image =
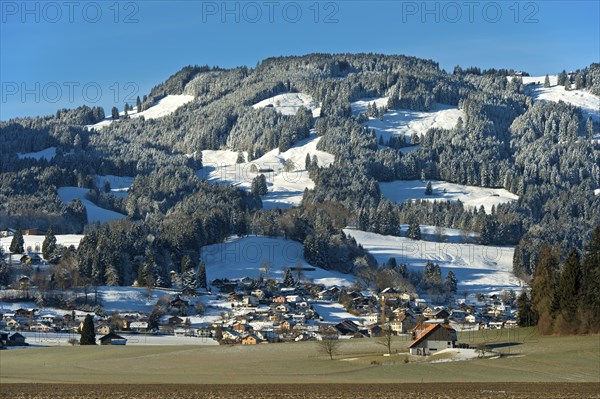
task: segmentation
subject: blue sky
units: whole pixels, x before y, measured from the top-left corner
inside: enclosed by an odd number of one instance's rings
[[[1,121],[16,116],[53,114],[59,108],[73,108],[82,104],[104,106],[107,112],[115,103],[121,108],[126,99],[148,93],[150,89],[187,64],[229,67],[241,65],[255,66],[265,56],[298,55],[316,52],[369,52],[412,55],[437,61],[448,72],[456,65],[518,69],[534,74],[556,73],[563,69],[572,70],[600,61],[600,1],[449,1],[437,2],[407,1],[200,1],[61,1],[2,1],[0,5],[0,43]]]

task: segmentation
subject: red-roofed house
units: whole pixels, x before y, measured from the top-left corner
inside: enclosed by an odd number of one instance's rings
[[[413,342],[408,346],[411,355],[429,355],[433,352],[448,348],[454,348],[457,340],[456,335],[456,331],[446,324],[435,324],[427,325],[425,324],[426,327],[420,331]]]

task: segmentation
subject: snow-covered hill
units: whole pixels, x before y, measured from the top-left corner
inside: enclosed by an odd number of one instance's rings
[[[502,203],[518,200],[518,196],[504,189],[486,188],[456,184],[440,181],[432,180],[433,195],[425,195],[427,181],[413,180],[400,180],[391,182],[380,183],[380,189],[383,197],[397,203],[401,203],[405,201],[418,199],[444,201],[455,201],[459,200],[466,206],[477,207],[484,206],[486,213],[490,213],[492,205],[496,206]]]
[[[256,165],[257,170],[273,170],[263,173],[267,180],[268,194],[262,197],[263,207],[267,209],[276,207],[283,208],[299,205],[305,188],[313,189],[314,184],[305,168],[305,160],[307,153],[312,157],[316,154],[320,166],[327,167],[334,162],[335,157],[331,154],[315,149],[320,138],[314,132],[309,138],[299,142],[287,151],[281,152],[276,148],[255,161],[236,164],[237,153],[229,150],[206,150],[202,152],[204,168],[198,172],[198,177],[213,182],[234,185],[249,190],[252,182],[258,173],[252,172],[252,165]],[[288,159],[295,165],[292,171],[286,172],[283,167]]]
[[[201,257],[206,266],[207,279],[211,281],[218,278],[238,279],[245,277],[258,278],[261,273],[261,266],[262,262],[268,262],[270,267],[268,277],[283,280],[285,267],[294,269],[299,263],[302,267],[314,268],[303,257],[303,245],[295,241],[278,238],[273,238],[258,236],[250,236],[245,238],[232,237],[223,243],[206,246],[201,248]],[[332,271],[328,271],[315,266],[314,271],[304,271],[304,277],[312,282],[329,286],[334,285],[340,286],[345,285],[351,285],[354,280],[354,276]]]
[[[261,101],[253,105],[253,108],[258,109],[268,107],[273,107],[278,112],[284,115],[295,115],[300,107],[304,107],[312,111],[314,117],[320,117],[320,108],[316,101],[309,95],[304,93],[285,93]]]
[[[455,127],[460,116],[464,119],[464,113],[456,107],[440,104],[436,104],[436,110],[428,112],[399,109],[400,110],[388,110],[384,116],[383,121],[376,118],[369,118],[365,125],[372,129],[374,129],[378,140],[382,135],[385,142],[392,136],[404,136],[407,141],[412,134],[422,135],[432,128],[437,128],[450,129]],[[388,97],[383,97],[379,98],[362,99],[351,104],[353,114],[365,112],[370,104],[375,103],[378,108],[387,106]]]
[[[550,87],[546,88],[544,86],[545,76],[531,77],[523,77],[523,82],[526,86],[526,93],[532,97],[536,101],[549,101],[556,102],[561,101],[580,107],[585,118],[590,117],[594,120],[600,122],[600,97],[594,95],[586,91],[573,89],[566,91],[562,85],[557,85],[557,75],[549,76]]]
[[[512,263],[514,251],[514,247],[487,246],[470,244],[442,243],[412,240],[404,237],[386,236],[353,229],[344,229],[345,233],[352,237],[376,258],[379,263],[386,263],[391,257],[395,257],[398,263],[405,263],[410,269],[422,271],[427,261],[439,264],[444,275],[451,269],[457,276],[459,292],[465,291],[474,292],[494,292],[509,289],[520,289],[521,281],[512,274]]]
[[[139,113],[135,108],[127,113],[130,118],[138,118],[143,116],[146,119],[154,119],[163,117],[172,114],[175,110],[193,100],[195,96],[187,95],[168,95],[162,99],[155,105]],[[86,128],[91,129],[98,129],[110,125],[113,121],[109,114],[106,119],[98,123],[91,125],[87,125]],[[120,112],[120,116],[124,117],[124,112]]]
[[[65,204],[78,198],[86,208],[88,223],[103,223],[111,221],[124,219],[127,217],[120,213],[105,209],[98,206],[85,198],[85,197],[89,190],[84,188],[74,187],[62,187],[58,189],[58,195]]]

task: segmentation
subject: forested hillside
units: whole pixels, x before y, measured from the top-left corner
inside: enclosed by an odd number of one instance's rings
[[[186,254],[196,259],[202,246],[217,243],[231,235],[257,234],[290,238],[305,244],[305,258],[316,266],[348,272],[377,267],[376,261],[341,230],[348,226],[386,235],[401,235],[400,224],[441,226],[477,232],[481,244],[515,245],[514,273],[526,279],[534,273],[542,241],[554,246],[557,259],[564,260],[571,248],[581,251],[600,220],[600,148],[598,119],[586,119],[579,108],[564,102],[538,102],[529,96],[521,78],[512,71],[457,67],[450,73],[440,69],[436,62],[409,57],[372,54],[313,54],[304,56],[269,58],[252,68],[227,69],[191,66],[183,68],[139,100],[139,110],[148,109],[167,96],[186,94],[195,98],[168,116],[152,119],[122,117],[99,129],[87,127],[105,119],[111,112],[85,106],[43,117],[13,119],[0,124],[0,227],[86,234],[78,250],[66,249],[55,260],[64,270],[72,270],[98,284],[117,285],[134,283],[168,286],[168,271],[178,268]],[[273,149],[285,152],[313,132],[321,138],[316,149],[333,155],[336,162],[325,168],[309,153],[305,164],[287,164],[287,172],[308,173],[315,186],[306,190],[300,207],[263,210],[261,198],[265,192],[204,181],[202,150],[229,150],[240,153],[239,163],[255,161]],[[463,185],[506,189],[519,198],[488,209],[467,207],[459,201],[448,202],[419,200],[395,203],[382,197],[379,183],[399,180],[439,180]],[[400,139],[379,140],[365,124],[369,117],[385,119],[387,110],[435,111],[440,104],[458,107],[464,114],[452,129],[432,128],[408,140]],[[64,204],[57,193],[62,186],[90,189],[86,198],[97,206],[126,215],[126,220],[100,225],[88,224],[85,205],[78,199]],[[253,107],[257,103],[285,93],[304,93],[320,106],[320,117],[313,118],[314,111],[302,107],[293,115],[281,114],[275,106]],[[582,90],[600,96],[600,63],[559,77],[566,90]],[[353,114],[351,104],[357,100],[388,97],[387,105]],[[126,195],[115,195],[106,176],[133,177]],[[53,147],[56,153],[48,158],[27,155]],[[269,190],[269,171],[254,170],[257,177],[264,172]]]

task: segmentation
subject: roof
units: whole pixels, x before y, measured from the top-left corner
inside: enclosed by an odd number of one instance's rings
[[[423,330],[423,331],[408,347],[409,349],[414,347],[421,343],[422,342],[430,335],[437,330],[441,328],[448,330],[455,331],[449,325],[441,324],[432,324],[428,326]]]
[[[100,341],[111,340],[115,339],[118,340],[123,340],[127,341],[127,339],[121,336],[111,332],[111,333],[108,334],[101,337],[100,340]]]

